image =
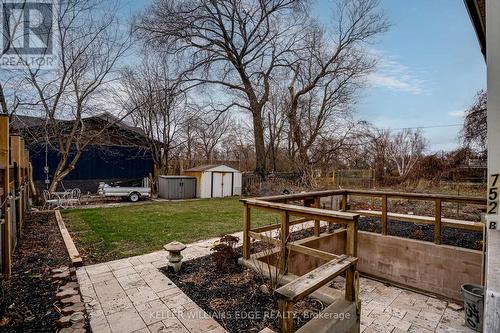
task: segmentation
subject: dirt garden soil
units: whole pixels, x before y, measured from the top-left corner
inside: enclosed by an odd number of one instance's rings
[[[19,332],[28,333],[53,332],[57,332],[56,321],[61,316],[54,305],[56,301],[56,293],[59,286],[51,281],[51,270],[69,264],[69,258],[53,213],[32,213],[27,216],[23,231],[22,241],[18,245],[13,255],[12,276],[7,280],[2,279],[0,289],[0,332]]]
[[[228,273],[216,271],[210,255],[185,262],[180,273],[174,273],[170,268],[161,270],[189,297],[193,300],[206,312],[210,315],[229,332],[233,333],[248,332],[258,332],[267,327],[275,331],[279,331],[278,300],[276,296],[262,292],[260,288],[265,282],[259,274],[250,269],[235,264]],[[326,306],[320,302],[309,297],[302,301],[297,303],[294,308],[294,327],[298,328],[302,326]]]

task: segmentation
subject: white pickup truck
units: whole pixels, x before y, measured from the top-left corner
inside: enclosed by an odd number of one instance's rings
[[[143,198],[151,198],[151,187],[129,187],[111,186],[104,183],[99,184],[98,194],[105,197],[122,197],[123,199],[127,199],[132,202],[136,202]]]

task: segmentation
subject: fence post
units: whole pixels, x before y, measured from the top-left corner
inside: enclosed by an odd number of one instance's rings
[[[20,197],[21,205],[21,218],[20,229],[21,231],[25,221],[26,211],[27,207],[26,206],[25,196],[27,195],[25,191],[26,187],[23,185],[25,185],[26,173],[26,161],[27,153],[26,155],[27,150],[25,148],[25,140],[21,136],[20,141],[20,159],[21,175],[22,189]],[[22,231],[20,236],[21,238],[22,236]]]
[[[2,231],[2,269],[4,276],[10,276],[12,269],[12,258],[11,251],[12,253],[11,237],[10,232],[11,234],[11,208],[7,205],[11,205],[10,204],[8,199],[6,205],[4,220]]]
[[[281,256],[279,264],[279,268],[281,273],[286,273],[287,269],[287,265],[288,255],[287,246],[289,235],[289,213],[286,211],[282,211],[281,216],[281,233],[280,237],[281,243]]]
[[[16,230],[17,238],[20,239],[22,234],[21,229],[23,223],[22,204],[22,193],[21,189],[22,177],[22,160],[21,143],[21,139],[18,135],[14,135],[10,137],[10,152],[11,159],[10,163],[14,166],[14,172],[13,176],[14,182],[14,189],[13,193],[15,205],[16,226]]]
[[[382,195],[381,209],[382,213],[381,218],[381,231],[382,235],[387,235],[387,228],[388,230],[387,222],[388,224],[387,217],[387,195]]]
[[[9,119],[8,115],[2,114],[0,116],[0,170],[3,170],[3,174],[2,181],[0,185],[3,189],[5,202],[0,203],[2,205],[1,210],[4,221],[1,228],[2,248],[2,271],[5,276],[10,276],[11,272],[11,248],[10,225],[10,211],[9,207],[10,203],[8,199],[10,195],[10,182],[9,169],[10,165],[9,158]]]
[[[435,215],[434,236],[434,240],[435,244],[440,244],[441,242],[441,216],[442,204],[441,199],[437,198],[435,201]]]
[[[249,234],[251,226],[251,210],[248,204],[246,202],[244,205],[243,220],[244,220],[243,241],[243,255],[244,259],[249,259],[250,257],[250,239]]]
[[[342,194],[342,211],[347,211],[348,199],[347,193],[343,193],[345,194]]]

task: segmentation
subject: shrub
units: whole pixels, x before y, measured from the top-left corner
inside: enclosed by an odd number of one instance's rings
[[[212,259],[214,263],[217,270],[223,272],[228,272],[232,268],[237,265],[238,254],[236,254],[235,247],[239,240],[239,238],[235,236],[229,235],[225,235],[211,248],[212,254]]]

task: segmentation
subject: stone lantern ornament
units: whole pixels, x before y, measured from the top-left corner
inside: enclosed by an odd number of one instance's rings
[[[181,253],[186,247],[186,245],[176,241],[174,241],[166,245],[164,245],[164,249],[169,253],[168,257],[169,263],[174,269],[176,273],[180,271],[183,257]]]

